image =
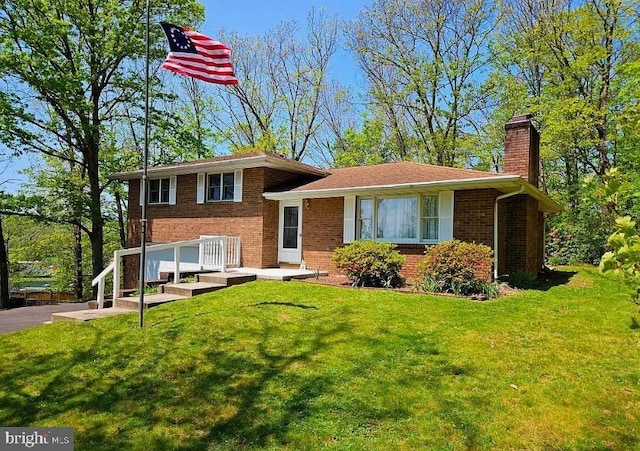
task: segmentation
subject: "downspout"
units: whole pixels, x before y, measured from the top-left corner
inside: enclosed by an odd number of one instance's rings
[[[494,269],[494,281],[498,279],[498,270],[499,254],[498,249],[499,245],[498,226],[498,202],[501,200],[515,195],[522,194],[524,191],[525,186],[521,185],[520,190],[504,194],[496,197],[494,204]]]

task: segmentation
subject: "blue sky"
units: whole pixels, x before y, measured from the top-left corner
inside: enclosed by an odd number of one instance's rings
[[[225,2],[210,0],[205,0],[201,3],[205,6],[206,18],[202,32],[211,33],[218,29],[222,28],[242,34],[257,35],[261,34],[272,28],[280,22],[288,20],[295,20],[303,24],[309,10],[313,7],[318,9],[323,8],[330,14],[336,13],[341,20],[350,20],[355,18],[364,5],[369,2],[344,0],[282,0],[257,2],[253,0],[237,0],[229,2]]]
[[[235,0],[231,1],[211,0],[200,0],[205,7],[205,22],[199,31],[215,39],[217,30],[223,29],[243,35],[261,35],[272,29],[281,22],[293,20],[299,23],[301,30],[304,30],[307,14],[312,7],[323,9],[330,15],[336,14],[339,21],[351,20],[355,19],[362,8],[370,2],[366,1],[340,0],[279,0],[258,2],[254,0]],[[12,191],[17,190],[21,181],[26,179],[18,172],[38,161],[36,157],[22,157],[4,165],[4,170],[0,166],[0,180],[7,181],[0,188]],[[340,67],[340,79],[346,84],[353,84],[355,80],[355,69],[353,60],[344,49],[339,48],[334,58],[333,67]]]
[[[205,22],[199,31],[215,39],[217,30],[223,29],[243,35],[259,36],[275,28],[280,22],[294,20],[299,24],[300,30],[304,31],[308,12],[313,8],[324,9],[329,17],[335,15],[339,21],[356,20],[358,13],[371,1],[337,0],[276,0],[261,2],[253,0],[238,0],[223,4],[218,0],[200,0],[205,7]],[[332,67],[341,69],[338,75],[334,72],[333,76],[339,75],[341,82],[345,84],[362,83],[357,77],[352,56],[344,48],[338,48],[332,62]]]

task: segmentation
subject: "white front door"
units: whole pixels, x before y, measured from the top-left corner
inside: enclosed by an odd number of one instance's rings
[[[288,263],[301,263],[302,221],[302,202],[298,200],[296,201],[280,201],[279,226],[279,262]]]

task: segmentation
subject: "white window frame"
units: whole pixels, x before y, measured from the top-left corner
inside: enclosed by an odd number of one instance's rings
[[[356,199],[356,235],[357,239],[361,239],[361,216],[360,212],[362,200],[372,200],[373,204],[372,227],[372,238],[366,238],[381,242],[388,242],[400,244],[434,244],[439,242],[441,237],[441,229],[439,225],[438,230],[438,237],[435,239],[422,239],[422,201],[423,197],[436,197],[437,207],[438,205],[437,218],[440,223],[441,215],[441,208],[440,193],[435,193],[424,193],[408,195],[391,195],[369,196],[358,196]],[[416,238],[404,239],[399,239],[393,238],[391,239],[377,238],[378,228],[378,201],[381,199],[415,199],[417,207],[416,218],[416,230],[417,234]]]
[[[196,203],[199,204],[207,203],[232,202],[242,202],[243,180],[243,170],[236,170],[220,172],[204,173],[197,173],[197,186]],[[220,177],[220,199],[213,199],[209,198],[210,178],[216,176]],[[231,199],[222,199],[224,192],[224,174],[233,174],[232,197]]]
[[[235,195],[235,174],[232,170],[228,172],[210,173],[206,174],[206,184],[205,193],[207,202],[233,202]],[[216,177],[220,180],[220,198],[216,199],[210,197],[211,179]],[[231,198],[227,199],[224,198],[225,191],[224,178],[225,175],[233,175],[233,181],[230,186],[231,190]]]
[[[147,205],[174,205],[176,196],[176,176],[172,177],[164,177],[149,179],[148,183],[147,192]],[[151,196],[151,184],[156,181],[159,185],[158,200],[156,201],[152,201]],[[162,194],[163,190],[162,187],[164,181],[168,184],[167,192],[167,200],[165,201],[162,200]]]
[[[441,216],[440,211],[440,196],[437,194],[424,194],[419,197],[419,219],[418,217],[419,225],[419,236],[420,242],[429,244],[433,243],[437,243],[440,237],[440,220]],[[435,239],[426,239],[422,238],[424,233],[423,222],[425,220],[435,220],[437,225],[437,235]],[[424,211],[423,206],[424,199],[430,197],[435,198],[436,205],[437,207],[436,216],[428,216],[426,212]]]

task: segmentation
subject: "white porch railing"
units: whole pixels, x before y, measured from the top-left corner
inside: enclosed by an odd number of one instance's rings
[[[226,237],[226,240],[206,241],[199,244],[199,264],[202,269],[211,270],[219,269],[223,264],[223,262],[227,262],[227,265],[239,265],[240,261],[240,237]],[[200,240],[207,240],[221,237],[209,236],[200,236]]]
[[[199,246],[199,260],[198,265],[201,269],[224,272],[228,266],[239,266],[241,242],[240,237],[212,236],[201,236],[200,239],[153,245],[146,245],[146,254],[164,250],[173,249],[173,261],[174,282],[179,281],[181,260],[180,255],[181,248]],[[114,302],[120,290],[121,260],[123,256],[141,254],[141,247],[115,250],[113,260],[97,277],[92,280],[92,286],[98,286],[97,300],[99,308],[104,308],[105,288],[106,277],[113,271],[113,289],[112,298]]]

